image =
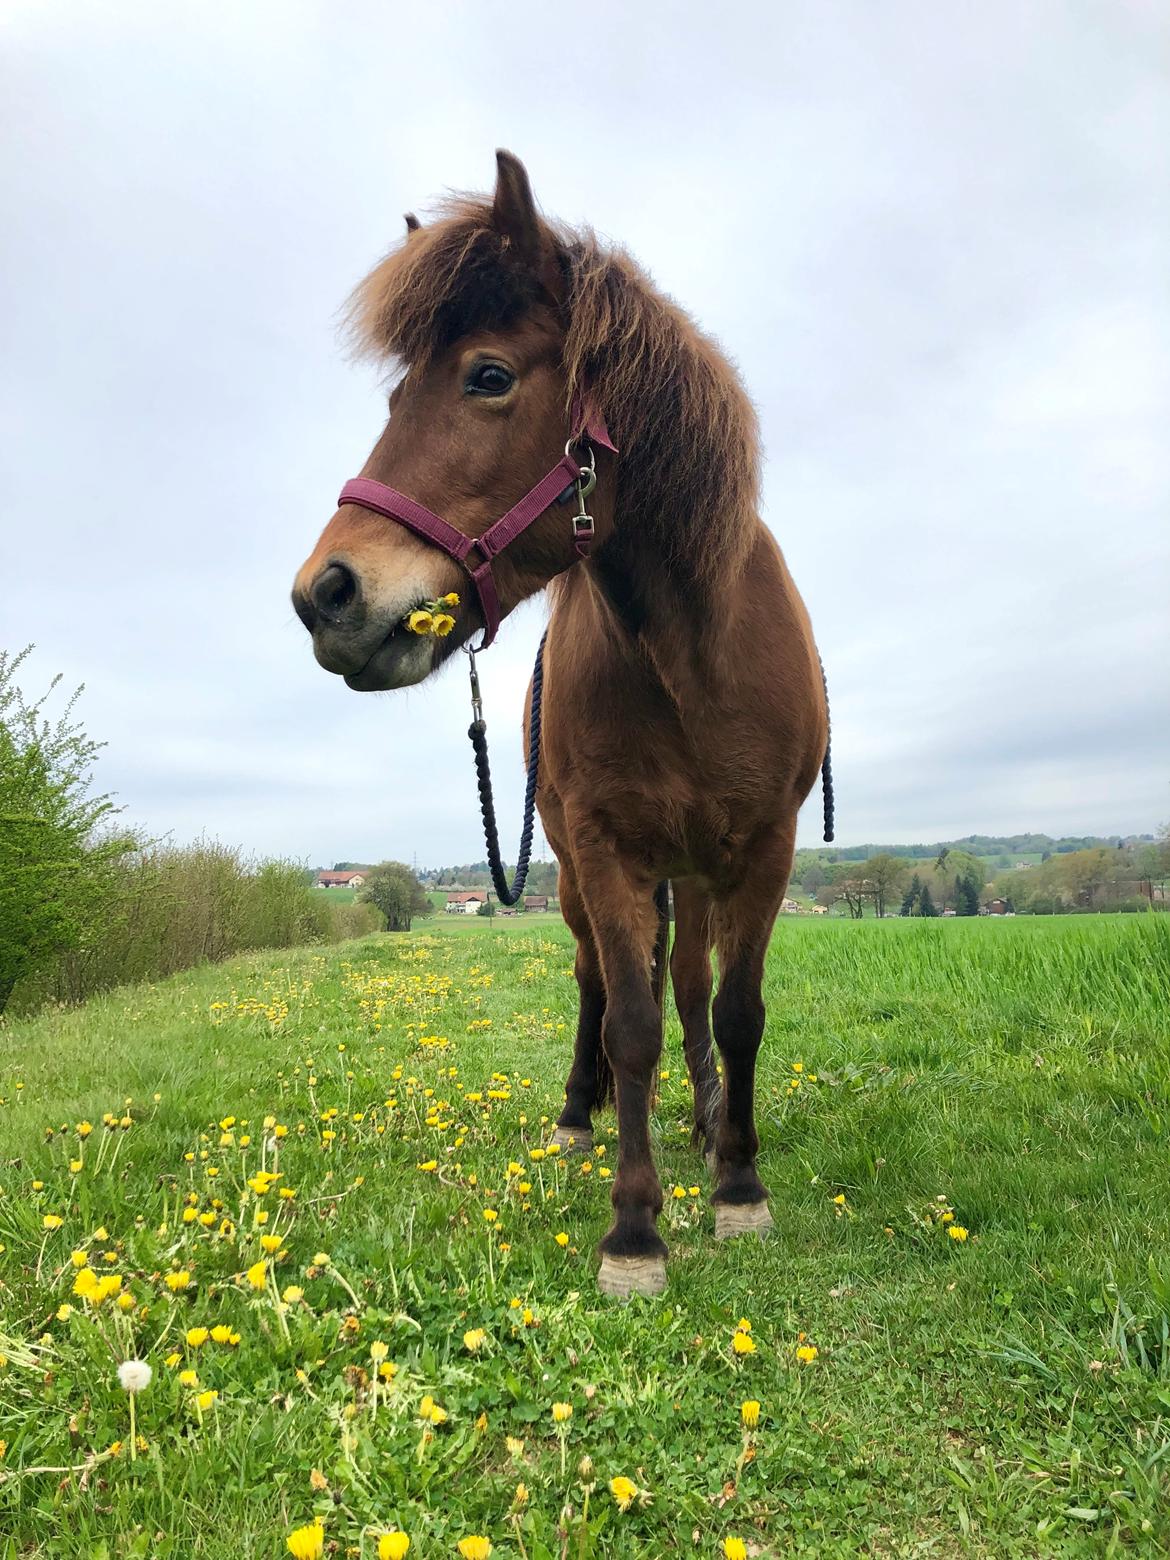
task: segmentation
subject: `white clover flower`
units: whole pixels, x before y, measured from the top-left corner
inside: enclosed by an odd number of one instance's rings
[[[152,1377],[152,1367],[144,1361],[137,1359],[123,1361],[118,1367],[118,1378],[121,1385],[126,1392],[133,1394],[145,1390],[150,1384]]]

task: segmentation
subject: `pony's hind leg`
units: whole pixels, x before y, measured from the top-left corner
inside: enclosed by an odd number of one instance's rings
[[[684,1051],[692,1087],[693,1103],[692,1145],[713,1156],[720,1101],[720,1085],[713,1054],[710,1021],[712,978],[710,954],[712,939],[710,896],[696,884],[687,880],[674,882],[675,934],[669,963],[675,1000],[683,1031]]]
[[[592,1151],[592,1114],[612,1096],[613,1078],[600,1040],[605,1006],[605,989],[596,946],[572,868],[562,863],[559,875],[559,894],[563,917],[577,939],[575,973],[579,990],[579,1011],[573,1061],[565,1089],[565,1104],[559,1116],[552,1141],[564,1151]]]
[[[759,1144],[754,1119],[755,1065],[766,1021],[762,990],[765,957],[774,920],[791,865],[794,827],[759,851],[736,892],[717,907],[716,936],[720,978],[713,1009],[715,1039],[723,1059],[724,1089],[716,1145],[715,1233],[718,1240],[751,1230],[762,1235],[772,1226],[766,1191],[755,1167]]]

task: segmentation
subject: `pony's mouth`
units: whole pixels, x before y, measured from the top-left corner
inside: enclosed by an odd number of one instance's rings
[[[445,637],[417,633],[406,627],[409,611],[394,624],[363,665],[356,671],[341,671],[346,685],[354,691],[384,691],[412,685],[423,680],[443,662],[462,640],[463,636],[458,627]]]

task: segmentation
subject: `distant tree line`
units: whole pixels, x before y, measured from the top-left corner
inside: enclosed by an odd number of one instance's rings
[[[1054,914],[1165,908],[1170,872],[1170,829],[1167,825],[1160,834],[1123,844],[1049,853],[1040,863],[1018,865],[1007,871],[991,872],[987,859],[957,847],[942,846],[932,860],[880,851],[863,860],[826,861],[808,852],[799,873],[794,871],[791,893],[798,889],[821,906],[859,919],[866,915],[936,916],[941,915],[974,916],[993,904],[1018,914]]]

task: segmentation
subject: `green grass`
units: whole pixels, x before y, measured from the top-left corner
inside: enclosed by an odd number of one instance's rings
[[[666,1295],[620,1307],[597,1296],[593,1248],[607,1226],[614,1118],[602,1116],[593,1160],[535,1158],[559,1105],[576,1010],[569,935],[556,918],[486,922],[439,915],[409,935],[237,960],[0,1030],[0,1440],[0,1557],[279,1557],[289,1530],[320,1514],[335,1555],[375,1556],[379,1532],[399,1524],[412,1535],[411,1557],[453,1556],[463,1535],[489,1535],[497,1558],[718,1556],[725,1537],[742,1537],[750,1554],[1043,1556],[1165,1551],[1170,1543],[1170,919],[1145,917],[861,923],[782,919],[770,955],[758,1119],[776,1232],[716,1247],[708,1176],[687,1143],[690,1104],[673,1014],[653,1125],[671,1255]],[[129,1313],[71,1298],[73,1249],[122,1278],[136,1305]],[[286,1312],[239,1276],[261,1257],[256,1209],[285,1240],[270,1283],[304,1288]],[[128,1399],[115,1380],[115,1360],[137,1353],[153,1364],[154,1382],[137,1400],[139,1455],[129,1458]],[[276,1160],[294,1199],[255,1195],[247,1179]],[[372,1344],[385,1343],[398,1373],[374,1400],[369,1383]],[[184,1342],[186,1328],[221,1324],[239,1334],[239,1345]],[[646,1493],[623,1515],[608,1490],[619,1474]],[[182,1368],[220,1396],[201,1416]],[[573,1404],[563,1448],[550,1414],[554,1400]],[[751,1319],[754,1354],[731,1349],[739,1318]],[[418,1417],[425,1393],[449,1416],[433,1428]],[[755,1431],[741,1428],[742,1400],[763,1404]],[[182,1268],[191,1285],[173,1297],[161,1276]],[[274,1151],[266,1116],[289,1129]],[[185,1201],[213,1222],[182,1222]],[[801,1334],[818,1358],[798,1363]],[[78,1121],[96,1124],[79,1149]]]

